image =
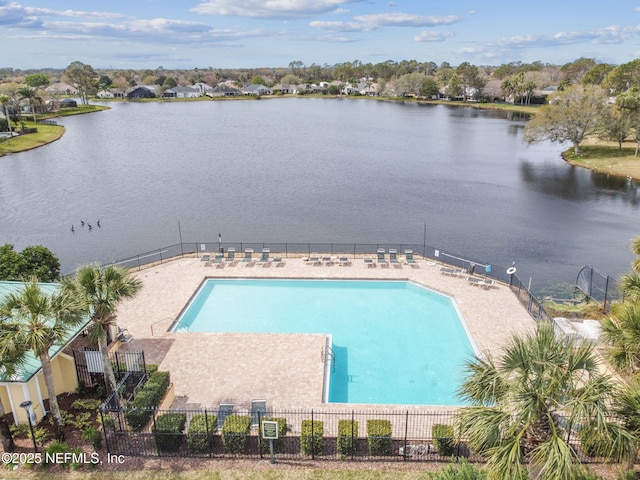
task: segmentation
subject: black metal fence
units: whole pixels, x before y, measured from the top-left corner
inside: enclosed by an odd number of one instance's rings
[[[106,448],[109,453],[120,455],[139,456],[222,457],[260,458],[269,456],[269,443],[261,438],[259,426],[263,420],[276,420],[281,425],[279,439],[274,442],[275,456],[282,459],[305,459],[398,460],[440,460],[454,456],[464,456],[473,460],[481,459],[470,451],[465,444],[447,439],[433,440],[433,425],[453,425],[454,412],[438,412],[422,413],[407,411],[307,411],[283,410],[255,413],[238,411],[235,415],[214,410],[153,410],[150,423],[143,431],[134,432],[127,426],[127,410],[102,409],[102,417]],[[226,425],[244,417],[249,428],[244,432],[228,431]],[[160,426],[167,415],[179,418],[177,431],[168,431]],[[385,421],[390,428],[384,435],[370,433],[372,422]],[[348,422],[346,433],[340,430],[339,423]]]
[[[582,267],[577,276],[575,286],[576,290],[581,291],[586,297],[603,303],[604,310],[606,313],[612,301],[618,297],[618,292],[613,278],[602,273],[590,264]]]
[[[144,354],[142,351],[116,351],[109,354],[116,379],[118,383],[119,396],[132,397],[136,387],[143,383],[148,376]],[[78,382],[82,388],[90,388],[105,385],[102,361],[99,349],[87,347],[82,350],[72,350]],[[117,406],[113,401],[113,393],[106,400],[107,405]]]
[[[424,244],[386,243],[367,244],[363,243],[307,243],[265,242],[261,243],[229,242],[225,243],[221,242],[195,242],[175,244],[137,255],[111,264],[133,269],[140,269],[147,265],[166,262],[177,257],[194,254],[199,256],[212,252],[224,252],[233,247],[239,254],[249,248],[258,253],[265,248],[281,254],[286,258],[304,255],[308,256],[313,252],[324,253],[332,255],[341,254],[354,258],[366,255],[376,256],[378,249],[396,249],[400,255],[409,250],[427,260],[467,270],[473,269],[476,273],[509,285],[521,303],[536,321],[543,319],[552,320],[552,318],[528,288],[509,268],[470,258]]]
[[[148,425],[140,431],[133,431],[127,424],[128,411],[102,407],[101,414],[106,449],[109,454],[130,456],[167,457],[244,458],[253,459],[270,458],[270,441],[262,439],[260,427],[262,421],[269,420],[278,422],[279,437],[274,443],[274,458],[282,460],[342,460],[365,461],[447,461],[453,458],[463,457],[472,462],[482,462],[484,458],[470,449],[466,440],[455,436],[455,411],[380,411],[276,410],[264,412],[239,411],[233,414],[204,409],[200,410],[173,409],[169,410],[151,410]],[[568,435],[569,443],[583,463],[601,460],[588,456],[581,447],[576,435]],[[234,423],[246,425],[241,429],[227,427]]]

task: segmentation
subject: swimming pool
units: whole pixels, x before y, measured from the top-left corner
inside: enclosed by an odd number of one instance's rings
[[[206,279],[174,324],[173,331],[255,333],[308,333],[331,334],[335,365],[330,375],[328,401],[338,403],[425,405],[461,405],[455,393],[460,381],[463,362],[475,353],[475,348],[451,298],[406,281],[302,280]]]

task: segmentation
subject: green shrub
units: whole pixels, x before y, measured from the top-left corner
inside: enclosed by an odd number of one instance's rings
[[[102,402],[96,399],[77,399],[72,404],[72,408],[75,410],[88,410],[93,411],[97,410]]]
[[[31,431],[29,425],[25,423],[26,424],[11,425],[10,430],[14,438],[25,438],[31,440]],[[34,427],[34,434],[37,444],[40,445],[44,443],[48,440],[50,435],[48,430],[44,428],[40,427]]]
[[[14,438],[29,438],[30,436],[30,429],[29,425],[25,423],[20,423],[22,424],[15,425],[11,425],[10,428],[11,433]]]
[[[229,453],[245,453],[247,446],[247,439],[251,426],[251,416],[232,414],[227,416],[222,427],[222,441]]]
[[[593,473],[588,470],[589,469],[585,467],[581,469],[575,474],[575,475],[572,480],[603,480],[603,477]],[[630,478],[635,479],[636,479],[635,472],[633,477]]]
[[[338,427],[337,450],[342,455],[351,455],[355,453],[357,444],[358,432],[358,421],[346,420],[338,420]]]
[[[267,421],[276,421],[278,424],[278,439],[273,440],[274,452],[280,452],[284,447],[284,438],[288,430],[286,418],[268,418],[262,417],[259,432],[260,438],[263,443],[268,445],[269,440],[262,440],[262,422]]]
[[[158,406],[165,394],[170,384],[170,376],[169,372],[163,372],[155,371],[141,389],[137,391],[128,409],[125,413],[125,417],[129,426],[135,431],[143,429],[148,423],[153,412],[152,409]]]
[[[64,423],[80,430],[83,430],[92,426],[93,426],[93,423],[90,412],[86,412],[76,415],[71,414],[67,412],[63,412]]]
[[[83,430],[82,437],[85,441],[89,442],[93,447],[96,450],[100,449],[102,445],[102,433],[96,429],[92,427],[88,427]]]
[[[435,449],[438,454],[444,456],[451,456],[454,452],[454,430],[451,425],[441,424],[434,424],[432,428],[432,436]]]
[[[71,453],[73,453],[76,460],[74,462],[73,458],[70,464],[71,471],[72,470],[78,470],[81,466],[82,468],[83,462],[82,464],[80,460],[83,458],[84,451],[79,447],[77,447],[73,449],[72,448]]]
[[[300,440],[302,453],[309,455],[321,455],[323,446],[323,422],[321,421],[303,420],[301,424],[301,436]]]
[[[637,476],[635,470],[626,470],[618,473],[616,480],[636,480]]]
[[[367,420],[366,426],[367,424],[368,446],[370,455],[392,455],[392,430],[391,421],[387,420]]]
[[[190,453],[211,453],[212,437],[213,433],[217,430],[217,419],[216,415],[209,415],[199,414],[192,417],[188,427],[187,440]]]
[[[40,445],[44,444],[49,438],[50,437],[50,433],[47,429],[40,427],[34,429],[34,433],[37,444]]]
[[[56,440],[50,445],[44,449],[43,456],[43,466],[47,467],[53,464],[57,460],[60,458],[55,455],[70,452],[70,448],[66,443]],[[60,466],[66,466],[66,463],[64,463]],[[59,463],[56,464],[60,465]]]
[[[593,458],[596,457],[605,456],[610,451],[609,447],[609,443],[605,437],[595,429],[583,428],[579,430],[578,435],[582,448],[586,455]]]
[[[488,477],[486,471],[474,466],[466,461],[463,461],[458,464],[452,464],[447,466],[440,471],[428,474],[428,478],[432,480],[486,480]]]
[[[155,435],[156,444],[160,452],[175,452],[179,450],[184,429],[186,422],[186,413],[167,413],[157,417],[154,423],[153,432]]]

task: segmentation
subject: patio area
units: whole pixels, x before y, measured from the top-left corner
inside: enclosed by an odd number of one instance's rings
[[[498,283],[485,287],[469,281],[466,275],[445,275],[439,271],[439,264],[418,259],[417,265],[397,264],[383,268],[379,265],[372,267],[361,258],[351,258],[351,265],[343,266],[321,262],[315,266],[302,258],[285,258],[283,266],[238,263],[220,268],[209,266],[198,257],[191,256],[148,267],[134,273],[144,284],[136,298],[121,304],[118,315],[118,325],[129,330],[135,339],[123,349],[144,350],[147,363],[157,363],[161,370],[170,370],[178,405],[190,408],[213,408],[222,403],[232,403],[241,408],[248,407],[253,399],[266,399],[270,408],[287,409],[335,409],[339,408],[378,409],[422,409],[426,406],[393,406],[322,403],[324,364],[321,356],[327,336],[314,334],[254,334],[167,332],[170,327],[205,278],[375,279],[412,281],[453,298],[478,350],[499,354],[501,346],[515,333],[523,333],[534,328],[535,323],[507,286]]]

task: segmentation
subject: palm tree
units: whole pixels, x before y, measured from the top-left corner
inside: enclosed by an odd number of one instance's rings
[[[10,133],[10,137],[12,133],[11,121],[8,106],[11,101],[10,97],[6,95],[0,95],[0,104],[2,105],[3,111],[4,114],[7,120],[9,135]]]
[[[57,437],[62,438],[63,421],[57,400],[51,364],[50,349],[64,342],[72,331],[81,325],[85,318],[81,305],[76,299],[61,291],[47,293],[34,277],[27,282],[19,292],[8,294],[0,304],[0,314],[6,318],[0,325],[0,351],[11,349],[22,354],[31,351],[41,362],[44,379],[48,394],[49,404]]]
[[[640,303],[624,303],[616,308],[616,314],[604,319],[601,323],[602,335],[602,339],[608,346],[606,353],[607,357],[611,362],[615,368],[621,371],[636,372],[640,367]]]
[[[16,93],[23,99],[27,99],[28,104],[33,115],[33,121],[36,122],[36,111],[35,104],[40,100],[37,94],[37,89],[30,87],[22,87],[18,89],[17,88]]]
[[[592,344],[557,338],[550,322],[539,324],[537,332],[522,336],[514,336],[499,359],[495,360],[490,356],[469,361],[465,369],[468,375],[460,390],[460,396],[472,405],[462,408],[457,418],[461,436],[468,437],[471,448],[487,456],[487,466],[493,478],[506,478],[517,480],[532,478],[543,480],[572,478],[580,462],[567,440],[572,425],[581,425],[585,435],[594,432],[606,447],[598,451],[615,460],[627,459],[635,454],[632,436],[607,420],[610,402],[614,394],[613,386],[609,378],[598,372],[598,365]]]
[[[631,248],[633,252],[638,258],[635,259],[632,264],[632,267],[634,271],[640,274],[640,236],[634,238],[631,243]]]
[[[6,379],[10,379],[15,373],[20,363],[23,351],[17,352],[14,343],[10,342],[4,345],[0,345],[0,358],[2,358],[2,364],[0,367],[0,376]],[[0,442],[5,452],[11,452],[15,450],[15,445],[9,425],[6,418],[6,411],[0,398]],[[0,320],[0,330],[5,319],[2,317]]]
[[[505,101],[508,101],[508,98],[514,95],[514,102],[512,103],[515,103],[515,85],[510,79],[506,79],[501,83],[501,88]]]
[[[63,279],[63,289],[78,299],[90,313],[91,319],[89,330],[89,340],[98,345],[105,372],[105,382],[107,389],[117,395],[116,388],[117,384],[112,365],[109,358],[107,341],[109,328],[116,323],[116,311],[118,303],[125,299],[133,298],[141,287],[141,281],[131,276],[128,270],[118,266],[109,266],[103,269],[96,264],[80,267],[77,271],[74,279]]]

